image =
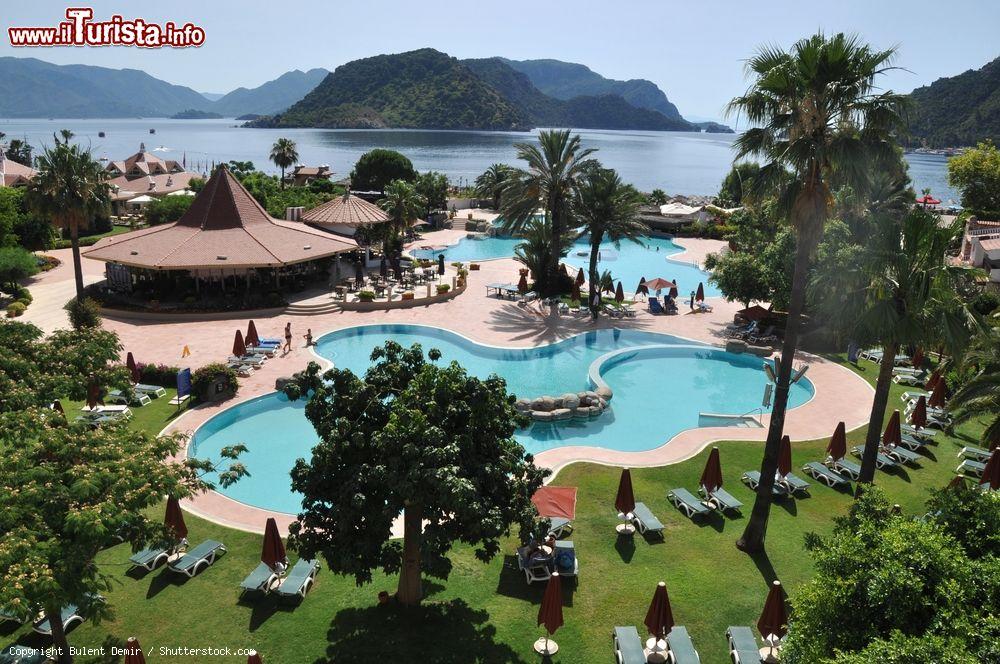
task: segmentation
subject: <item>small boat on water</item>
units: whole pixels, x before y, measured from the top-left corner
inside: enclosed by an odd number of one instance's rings
[[[157,131],[153,128],[150,128],[149,130],[149,134],[155,134],[156,132]]]
[[[98,134],[98,135],[100,138],[104,138],[106,135],[104,131],[100,131]]]

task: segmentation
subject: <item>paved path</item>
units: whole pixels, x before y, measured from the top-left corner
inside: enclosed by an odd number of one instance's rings
[[[47,251],[45,254],[57,258],[61,263],[51,271],[41,273],[24,282],[31,292],[33,299],[32,303],[18,320],[34,324],[47,334],[59,329],[66,329],[69,325],[68,317],[63,307],[71,299],[75,296],[75,287],[71,249]],[[90,285],[103,279],[103,264],[83,259],[84,285]]]

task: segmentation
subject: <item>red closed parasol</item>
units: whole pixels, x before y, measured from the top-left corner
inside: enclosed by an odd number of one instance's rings
[[[657,586],[645,618],[644,623],[652,637],[658,640],[664,639],[675,624],[665,582],[660,581]]]
[[[778,460],[778,476],[785,477],[792,472],[792,457],[790,437],[786,435],[781,438]]]
[[[260,341],[254,321],[250,320],[249,322],[245,339],[245,345],[255,347],[260,346]]]
[[[674,279],[673,284],[670,288],[669,292],[669,296],[676,299],[679,294],[679,287],[678,283],[676,279]]]
[[[645,277],[641,277],[635,292],[637,294],[641,294],[648,295],[649,291],[646,281]]]
[[[620,304],[624,301],[624,293],[623,286],[621,281],[619,281],[616,288],[615,293],[615,298],[616,302]]]
[[[100,402],[100,388],[95,377],[93,373],[88,377],[87,398],[87,407],[91,409],[95,408]]]
[[[718,446],[712,448],[699,482],[700,486],[704,488],[705,492],[710,495],[717,489],[722,487],[723,483],[720,455]]]
[[[929,391],[933,391],[940,380],[940,374],[939,370],[934,370],[928,380],[925,384],[925,389]]]
[[[255,650],[251,650],[248,655],[247,664],[262,664],[262,660],[259,654]]]
[[[563,625],[561,577],[558,572],[553,572],[548,581],[539,609],[537,623],[544,626],[547,633],[543,638],[537,640],[534,646],[535,650],[545,656],[550,656],[558,650],[558,645],[548,638]]]
[[[140,383],[141,375],[133,355],[132,352],[127,352],[126,365],[130,373],[131,377],[133,383]]]
[[[757,623],[758,629],[765,640],[774,639],[779,639],[787,633],[787,614],[780,581],[775,580],[770,589],[761,615]]]
[[[517,286],[519,294],[524,294],[528,292],[528,283],[526,275],[523,270],[522,272]]]
[[[901,445],[901,427],[900,414],[899,410],[895,410],[886,426],[882,436],[882,445],[888,447]]]
[[[287,557],[285,549],[281,539],[275,519],[273,517],[269,517],[266,522],[265,530],[262,548],[261,561],[274,571],[278,564],[287,565]]]
[[[578,302],[584,300],[581,292],[581,287],[578,282],[574,282],[572,288],[571,299]]]
[[[701,302],[699,301],[704,301],[705,298],[703,282],[699,282],[696,293],[695,300]]]
[[[832,461],[837,461],[844,458],[847,452],[846,445],[846,430],[844,422],[839,422],[827,447],[827,452]]]
[[[932,391],[930,399],[928,401],[927,405],[934,408],[943,408],[945,403],[947,387],[944,377],[939,377]]]
[[[585,274],[583,268],[580,268],[577,274],[576,278],[576,282],[577,286],[581,286],[585,283],[586,279]]]
[[[615,500],[615,507],[618,512],[622,514],[627,514],[632,513],[635,508],[635,501],[630,471],[628,468],[624,468],[621,474],[618,489]]]
[[[925,357],[922,348],[918,347],[911,358],[911,362],[913,367],[919,369],[923,365]]]
[[[188,532],[177,497],[169,496],[167,502],[165,514],[164,523],[168,529],[172,532],[176,540],[180,540],[187,537]]]
[[[910,416],[910,422],[914,427],[921,428],[926,427],[927,423],[927,401],[925,396],[921,395],[917,400],[916,404],[913,411]]]
[[[242,332],[237,329],[235,336],[232,350],[232,354],[237,357],[242,357],[246,355],[246,348],[243,337]]]
[[[1000,489],[1000,450],[994,448],[984,470],[982,478],[982,483],[988,485],[991,490],[996,490]]]
[[[126,642],[124,661],[124,664],[145,664],[145,660],[143,650],[136,637],[129,637]]]

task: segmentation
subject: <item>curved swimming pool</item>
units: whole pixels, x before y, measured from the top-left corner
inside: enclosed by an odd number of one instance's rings
[[[607,382],[614,392],[610,409],[597,418],[549,424],[536,423],[515,435],[529,452],[537,453],[560,446],[583,445],[630,451],[655,449],[682,431],[699,426],[699,413],[743,414],[760,406],[766,381],[760,357],[736,355],[711,346],[696,344],[668,335],[628,330],[596,330],[546,346],[519,349],[485,346],[446,330],[416,325],[370,325],[331,332],[318,340],[316,352],[337,366],[361,373],[368,367],[371,350],[389,340],[441,350],[443,362],[457,361],[472,374],[482,377],[495,373],[506,379],[510,392],[525,398],[591,389],[590,373]],[[300,498],[290,490],[289,472],[298,457],[308,457],[318,438],[304,414],[304,401],[290,402],[281,394],[272,393],[238,405],[211,418],[196,431],[189,446],[190,455],[215,458],[223,446],[243,442],[249,449],[241,458],[251,475],[220,492],[236,500],[270,510],[295,514]],[[813,386],[804,379],[791,388],[789,407],[797,407],[812,398]],[[612,353],[624,349],[635,349],[631,352]]]
[[[720,292],[715,285],[708,281],[709,274],[693,264],[670,258],[685,250],[668,238],[656,237],[645,237],[641,243],[623,242],[618,249],[610,243],[601,244],[599,271],[609,270],[616,281],[622,281],[626,294],[633,293],[641,278],[651,279],[657,277],[677,282],[682,298],[697,289],[698,283],[702,283],[708,296],[719,296]],[[515,246],[524,240],[517,238],[494,236],[495,237],[463,238],[456,244],[443,249],[418,249],[409,251],[416,258],[435,259],[443,253],[447,262],[464,262],[513,257]],[[562,261],[578,269],[588,270],[590,247],[585,237],[576,241]]]

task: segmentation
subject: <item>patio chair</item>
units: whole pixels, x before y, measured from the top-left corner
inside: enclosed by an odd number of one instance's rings
[[[306,560],[300,558],[274,591],[276,595],[286,598],[304,598],[314,583],[320,566],[316,560]]]
[[[760,475],[759,471],[747,471],[741,477],[742,481],[752,490],[756,491],[760,481]],[[776,497],[784,497],[789,495],[789,488],[776,481],[772,487],[772,495]]]
[[[613,646],[618,664],[645,664],[647,660],[645,655],[643,643],[639,636],[638,632],[634,626],[622,627],[624,626],[616,626],[612,634],[613,642]]]
[[[956,473],[969,475],[975,477],[981,477],[985,471],[986,465],[985,463],[969,459],[964,459],[956,469]]]
[[[837,460],[828,460],[826,465],[830,467],[831,465],[833,470],[853,480],[856,480],[860,477],[861,469],[859,465],[844,458]]]
[[[729,626],[726,633],[729,645],[731,661],[735,664],[759,664],[761,660],[759,650],[758,642],[751,627],[743,626]]]
[[[115,404],[130,405],[140,407],[148,404],[152,401],[149,396],[137,391],[132,396],[130,400],[122,390],[111,390],[107,396],[107,400]]]
[[[661,535],[665,527],[644,503],[637,502],[632,513],[634,522],[640,533],[644,535],[648,532]]]
[[[939,432],[924,428],[917,428],[907,423],[901,423],[901,430],[903,434],[907,434],[920,439],[925,440],[929,443],[934,442],[933,439]]]
[[[244,364],[237,362],[230,362],[226,365],[235,371],[239,376],[246,377],[251,376],[254,372],[254,368],[248,364]]]
[[[130,565],[130,569],[140,567],[148,571],[151,571],[164,562],[168,561],[171,554],[175,552],[182,551],[186,548],[186,540],[182,540],[181,544],[177,547],[173,549],[165,547],[151,547],[138,551],[129,558]]]
[[[278,575],[265,562],[260,562],[257,566],[240,584],[240,594],[241,598],[245,593],[268,593],[271,589],[272,585],[279,579]]]
[[[684,488],[677,488],[668,492],[667,497],[669,501],[679,509],[684,512],[687,517],[692,518],[709,514],[712,510],[704,505],[699,499]]]
[[[922,456],[903,447],[894,445],[883,446],[881,450],[883,454],[903,464],[917,465]]]
[[[61,617],[64,631],[68,631],[73,627],[83,622],[86,619],[81,614],[78,606],[74,604],[70,604],[62,608],[61,613]],[[48,616],[42,615],[40,618],[33,622],[32,628],[35,632],[47,636],[52,636],[52,628]],[[105,600],[101,595],[90,595],[91,602],[97,602]]]
[[[576,577],[579,573],[579,561],[576,555],[574,543],[569,540],[561,540],[555,542],[553,554],[553,563],[554,570],[564,577]]]
[[[700,657],[694,646],[688,633],[684,626],[674,626],[667,636],[668,647],[671,659],[674,664],[700,664]]]
[[[530,546],[522,546],[517,549],[517,560],[518,568],[524,572],[527,585],[537,581],[547,581],[551,576],[550,564],[552,561],[552,555],[532,555]]]
[[[804,480],[789,472],[788,474],[778,480],[786,487],[791,495],[795,495],[801,493],[808,494],[810,484]]]
[[[849,485],[850,481],[842,475],[820,463],[815,461],[809,461],[801,469],[808,475],[832,488]]]
[[[161,386],[137,383],[134,387],[135,391],[147,395],[152,398],[158,398],[166,394],[165,388]]]
[[[571,520],[563,517],[552,517],[548,520],[550,521],[550,528],[548,534],[558,539],[559,538],[571,533],[573,529],[573,525]]]
[[[648,312],[655,315],[659,315],[664,313],[664,310],[659,301],[655,298],[650,298],[648,301]]]
[[[901,401],[905,402],[909,402],[918,400],[921,395],[926,398],[930,398],[930,393],[922,390],[915,390],[913,391],[908,391],[904,392],[901,396]]]
[[[704,487],[700,487],[700,492],[706,496],[708,502],[721,512],[731,511],[739,513],[743,505],[743,503],[730,494],[724,489],[720,487],[709,493],[705,491]]]
[[[897,467],[899,463],[885,454],[880,450],[876,456],[876,467],[879,469],[891,469]],[[852,449],[852,453],[859,458],[862,458],[864,453],[864,448],[861,446],[856,446]]]
[[[961,449],[958,456],[970,459],[984,463],[990,458],[991,454],[989,450],[974,446],[966,446]]]
[[[929,445],[929,441],[911,435],[906,433],[902,433],[901,436],[900,444],[910,450],[917,451],[925,448]]]
[[[177,560],[168,564],[169,570],[191,577],[195,576],[198,572],[214,563],[218,554],[228,551],[222,543],[214,540],[206,540]]]

